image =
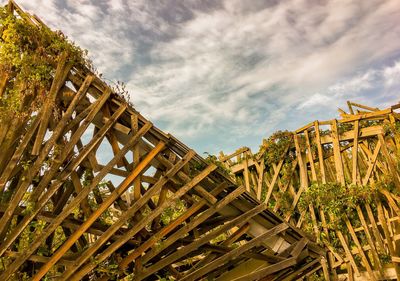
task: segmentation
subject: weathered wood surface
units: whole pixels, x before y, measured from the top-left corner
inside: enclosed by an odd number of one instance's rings
[[[0,138],[0,147],[5,148],[8,153],[1,152],[0,181],[0,280],[152,280],[163,277],[188,280],[196,280],[208,277],[229,280],[232,273],[237,278],[254,280],[263,278],[297,280],[318,269],[325,252],[302,232],[268,210],[267,206],[246,193],[246,186],[238,185],[217,166],[206,161],[174,137],[161,131],[128,104],[106,84],[84,67],[71,64],[64,53],[58,63],[51,88],[46,90],[48,101],[21,133],[13,145],[6,145]],[[8,9],[28,23],[43,28],[43,23],[37,18],[26,13],[11,0]],[[258,264],[253,270],[241,271],[243,264]],[[1,92],[9,77],[2,74],[0,87]],[[56,124],[53,119],[54,110],[63,113]]]
[[[399,163],[400,133],[398,129],[400,125],[399,115],[396,111],[400,105],[398,104],[384,110],[349,102],[349,113],[339,109],[342,118],[337,120],[315,121],[291,133],[292,143],[278,161],[268,161],[266,156],[269,151],[267,140],[258,154],[253,154],[249,148],[241,148],[226,157],[221,151],[219,159],[236,178],[239,183],[248,184],[248,188],[254,196],[284,217],[286,221],[304,229],[315,235],[320,243],[328,250],[327,261],[323,261],[320,274],[326,279],[372,280],[393,279],[400,279],[399,257],[400,245],[400,204]],[[352,220],[345,216],[340,219],[345,227],[341,230],[331,223],[335,221],[331,213],[325,213],[311,203],[306,210],[301,209],[299,202],[302,196],[313,183],[323,186],[327,183],[335,183],[346,186],[355,185],[362,185],[375,190],[375,195],[370,202],[360,202],[351,214]],[[283,170],[282,161],[291,169]],[[283,204],[291,206],[289,212]],[[332,242],[332,237],[337,240]],[[361,113],[357,108],[362,109]]]

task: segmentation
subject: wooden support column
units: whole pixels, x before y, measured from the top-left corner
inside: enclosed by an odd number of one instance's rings
[[[320,134],[319,123],[320,122],[316,121],[314,122],[315,132],[315,141],[317,146],[320,171],[321,175],[321,179],[322,183],[326,184],[326,179],[324,163],[323,151],[322,147]]]
[[[244,180],[247,193],[248,192],[250,192],[250,183],[249,172],[248,163],[247,154],[244,155],[243,163],[244,171],[243,170]]]
[[[334,159],[336,172],[336,176],[337,182],[343,185],[345,184],[345,179],[343,169],[343,164],[342,160],[341,153],[339,138],[337,126],[337,121],[336,119],[332,121],[331,126],[332,141],[333,143]]]
[[[354,123],[354,135],[352,151],[352,182],[353,184],[357,184],[357,180],[358,162],[358,146],[359,126],[359,120],[356,120]],[[351,105],[349,105],[349,108],[351,108]]]
[[[296,151],[297,158],[299,166],[300,174],[300,186],[301,190],[304,190],[308,185],[308,179],[307,168],[304,162],[304,159],[303,159],[301,150],[299,145],[298,136],[297,134],[294,134],[294,140]]]
[[[261,200],[262,191],[263,187],[264,178],[265,160],[263,157],[260,161],[259,169],[256,171],[258,171],[258,175],[257,192],[257,199],[260,200]]]
[[[314,162],[313,155],[310,143],[309,135],[308,130],[305,130],[304,134],[305,134],[307,150],[308,152],[307,154],[311,169],[312,180],[315,182],[317,181],[317,177]]]

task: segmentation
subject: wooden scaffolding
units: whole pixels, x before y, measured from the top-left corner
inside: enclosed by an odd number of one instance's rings
[[[310,275],[321,268],[326,252],[303,232],[279,217],[248,193],[244,185],[238,185],[217,164],[206,161],[174,137],[161,131],[127,103],[96,75],[87,68],[69,60],[68,54],[62,52],[55,62],[51,86],[44,91],[45,103],[29,115],[17,118],[10,116],[0,122],[0,280],[197,280],[207,278],[221,280],[297,280]],[[9,12],[38,30],[47,28],[40,19],[24,11],[11,0],[8,5]],[[12,78],[3,72],[0,83],[0,95],[5,92]]]
[[[348,112],[339,109],[342,118],[326,121],[315,121],[293,132],[279,132],[269,140],[265,140],[258,153],[254,155],[249,148],[244,147],[229,155],[220,154],[219,160],[236,176],[238,182],[243,184],[250,193],[259,200],[269,205],[270,209],[279,214],[288,222],[313,234],[328,251],[328,262],[323,261],[323,275],[326,280],[373,280],[400,279],[400,243],[400,230],[399,226],[400,204],[399,158],[400,148],[400,115],[394,111],[400,107],[400,103],[384,110],[359,104],[348,102]],[[334,212],[341,209],[348,211],[338,214]],[[332,205],[331,210],[324,205]]]

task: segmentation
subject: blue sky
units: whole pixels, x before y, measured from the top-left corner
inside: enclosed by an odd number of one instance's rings
[[[323,120],[337,117],[337,107],[345,108],[345,101],[350,100],[375,106],[384,107],[400,101],[398,94],[400,89],[400,4],[399,0],[317,1],[290,0],[286,1],[236,0],[217,1],[205,0],[126,1],[122,0],[16,0],[23,8],[37,15],[52,28],[61,30],[81,47],[88,49],[96,67],[107,79],[125,81],[135,108],[160,128],[174,135],[199,152],[217,153],[221,150],[230,152],[241,146],[249,146],[256,151],[262,139],[279,129],[294,130],[316,119]]]

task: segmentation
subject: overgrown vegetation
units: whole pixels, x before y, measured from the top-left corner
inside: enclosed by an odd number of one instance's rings
[[[261,153],[265,159],[267,163],[275,163],[282,159],[286,150],[293,146],[293,133],[288,131],[277,131],[270,137],[266,140],[264,139],[257,156]],[[290,157],[290,153],[288,156]],[[291,159],[286,159],[289,160]]]
[[[301,211],[307,210],[309,205],[313,204],[314,207],[323,211],[323,212],[331,217],[330,226],[334,229],[339,229],[343,230],[346,229],[344,219],[347,215],[351,220],[352,214],[356,212],[356,207],[367,202],[369,205],[378,194],[378,190],[375,186],[367,185],[342,185],[338,183],[329,183],[323,184],[313,183],[307,190],[303,192],[300,198],[298,206]]]
[[[53,32],[49,29],[45,27],[27,23],[24,19],[18,17],[10,13],[7,7],[0,7],[0,71],[2,79],[6,80],[6,86],[0,98],[0,118],[3,118],[11,113],[16,116],[27,115],[34,111],[42,105],[46,95],[46,89],[48,89],[54,76],[55,67],[62,53],[66,53],[68,58],[68,63],[77,64],[82,64],[90,67],[91,63],[87,58],[87,51],[82,49],[70,42],[64,34],[60,32]]]

